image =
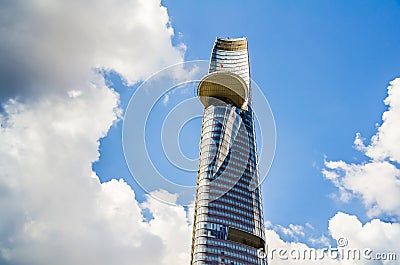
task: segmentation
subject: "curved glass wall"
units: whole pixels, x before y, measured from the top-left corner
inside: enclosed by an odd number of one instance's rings
[[[261,193],[259,186],[258,166],[257,161],[253,112],[251,106],[251,99],[250,78],[247,48],[247,39],[217,39],[211,56],[209,73],[224,71],[233,73],[240,76],[246,84],[250,95],[248,109],[242,109],[228,102],[213,104],[213,101],[205,106],[203,115],[195,210],[195,218],[193,230],[191,265],[212,265],[229,264],[236,265],[267,264],[266,259],[259,258],[257,252],[265,247],[265,234],[264,229]]]

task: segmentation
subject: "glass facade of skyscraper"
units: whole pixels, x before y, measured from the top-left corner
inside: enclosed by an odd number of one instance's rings
[[[209,73],[200,81],[197,92],[199,97],[205,108],[203,116],[195,209],[195,217],[193,231],[191,265],[198,265],[206,264],[210,265],[231,264],[235,265],[268,264],[257,252],[265,247],[265,240],[261,193],[259,186],[259,181],[254,122],[254,115],[251,105],[251,88],[247,42],[247,38],[233,39],[216,39],[210,61]]]

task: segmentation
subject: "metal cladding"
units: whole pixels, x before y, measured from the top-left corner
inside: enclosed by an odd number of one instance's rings
[[[211,56],[209,71],[210,73],[215,72],[230,72],[239,75],[245,82],[250,92],[250,80],[249,59],[247,47],[247,38],[235,39],[218,39],[217,37]]]
[[[215,99],[220,100],[222,104],[226,103],[231,104],[242,109],[247,110],[248,98],[248,88],[246,84],[242,78],[236,74],[229,72],[218,72],[214,72],[207,75],[201,80],[198,89],[198,95],[205,108],[214,103]]]
[[[211,56],[209,72],[200,82],[197,91],[200,100],[204,106],[200,147],[199,167],[196,192],[195,215],[193,230],[191,261],[192,265],[213,265],[228,264],[239,265],[268,264],[264,256],[259,257],[258,251],[265,248],[265,234],[264,229],[261,193],[259,186],[258,166],[255,140],[254,115],[251,106],[251,95],[249,61],[246,38],[234,39],[216,39]]]

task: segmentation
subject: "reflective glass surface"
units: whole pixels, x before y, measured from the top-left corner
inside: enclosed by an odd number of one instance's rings
[[[258,258],[257,251],[265,246],[265,234],[264,229],[261,192],[259,186],[259,182],[254,123],[253,111],[250,103],[247,111],[227,104],[212,104],[204,109],[200,146],[199,167],[197,183],[194,226],[193,232],[191,264],[200,265],[232,264],[236,265],[267,264],[266,259]],[[247,49],[231,51],[214,49],[211,56],[209,72],[222,71],[229,71],[239,75],[246,83],[250,92],[250,75]]]

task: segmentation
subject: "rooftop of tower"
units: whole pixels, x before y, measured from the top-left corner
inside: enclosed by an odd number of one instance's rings
[[[209,74],[203,77],[198,86],[197,93],[201,102],[206,108],[210,105],[223,104],[233,105],[243,110],[247,110],[248,102],[250,97],[248,85],[244,79],[248,80],[248,67],[243,67],[248,63],[247,46],[247,38],[243,37],[244,38],[216,38],[211,58],[210,67],[212,70]],[[227,54],[225,51],[231,51]],[[247,79],[246,76],[246,70],[247,72]]]
[[[247,50],[247,38],[245,37],[241,37],[243,38],[217,38],[215,42],[215,49],[222,50],[230,51]]]

